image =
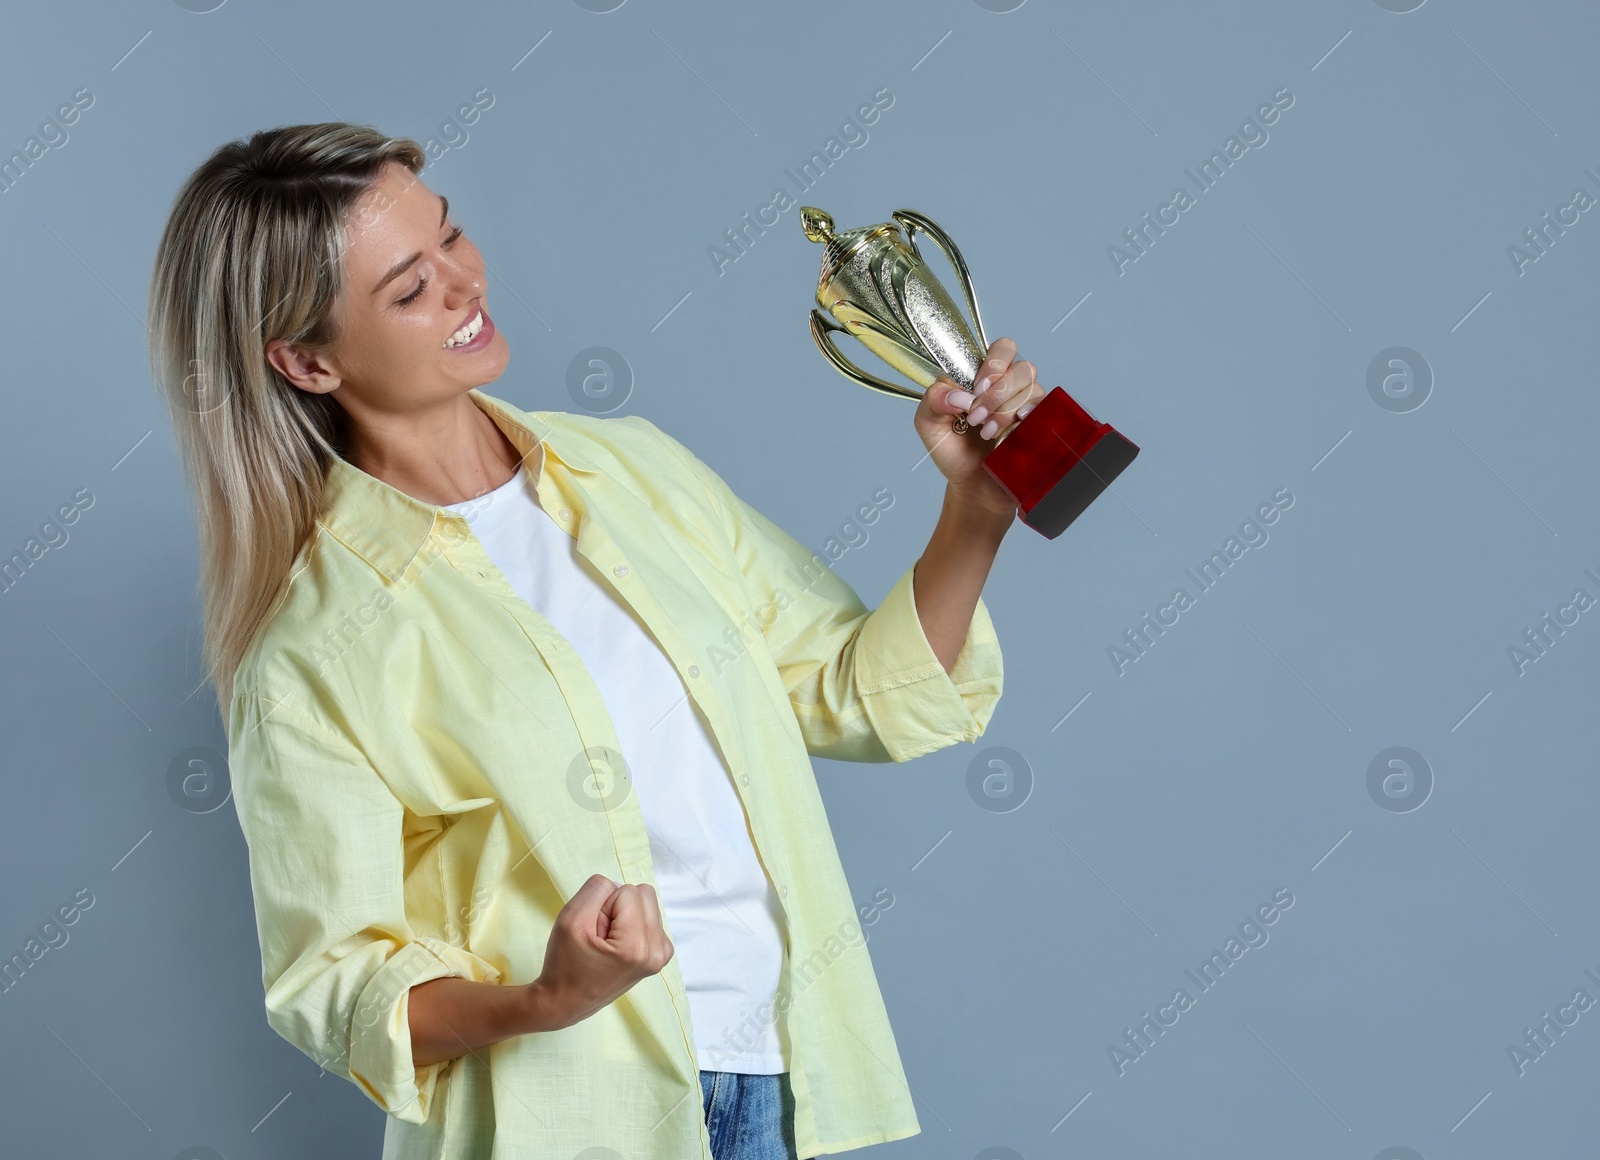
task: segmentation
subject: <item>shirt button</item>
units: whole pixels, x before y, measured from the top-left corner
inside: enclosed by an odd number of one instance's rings
[[[742,774],[740,778],[741,785],[748,786],[749,784],[749,778],[748,774]]]
[[[691,664],[688,669],[688,672],[691,677],[698,677],[700,674],[699,666],[695,664]]]
[[[629,571],[628,565],[624,564],[617,564],[614,569],[614,574],[619,577],[624,577],[628,575]]]
[[[568,509],[562,508],[559,513],[561,519],[566,520],[570,519],[571,514]]]
[[[787,897],[788,891],[787,885],[782,885],[779,889],[780,896]]]

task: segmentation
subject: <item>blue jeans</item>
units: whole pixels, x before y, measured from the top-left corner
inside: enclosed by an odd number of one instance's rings
[[[714,1160],[798,1160],[795,1148],[793,1125],[794,1103],[787,1073],[764,1075],[700,1070],[699,1075],[703,1098],[703,1108]]]

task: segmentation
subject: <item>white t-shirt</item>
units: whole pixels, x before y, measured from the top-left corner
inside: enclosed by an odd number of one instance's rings
[[[607,706],[646,823],[661,906],[688,997],[700,1068],[767,1075],[787,1071],[774,1017],[763,1024],[754,1013],[775,1000],[785,955],[781,903],[755,851],[743,806],[708,727],[670,660],[638,617],[576,548],[576,539],[543,512],[530,474],[521,467],[511,480],[481,497],[446,507],[464,517],[485,550],[518,595],[547,619],[583,660]]]

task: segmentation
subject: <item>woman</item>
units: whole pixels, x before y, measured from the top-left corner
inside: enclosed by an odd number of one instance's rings
[[[1044,393],[1008,338],[990,348],[978,399],[941,380],[918,405],[914,425],[948,486],[926,550],[876,610],[674,439],[643,418],[524,411],[478,390],[505,371],[509,346],[487,311],[484,262],[440,198],[420,181],[421,147],[356,125],[333,123],[283,127],[222,146],[182,186],[161,240],[151,287],[152,357],[170,405],[200,524],[206,667],[226,716],[236,808],[248,845],[269,1025],[387,1111],[385,1157],[806,1157],[914,1135],[918,1124],[808,757],[897,762],[982,734],[1002,690],[1001,655],[980,591],[1015,507],[980,467],[987,449]],[[969,407],[973,431],[952,437],[951,418]]]

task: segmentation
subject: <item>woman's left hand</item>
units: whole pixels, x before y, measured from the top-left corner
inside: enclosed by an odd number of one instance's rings
[[[947,480],[949,491],[962,500],[999,515],[1015,515],[1016,503],[983,469],[982,462],[994,445],[1048,392],[1036,382],[1036,369],[1030,361],[1016,359],[1017,345],[1007,336],[992,343],[974,381],[974,393],[988,380],[987,388],[974,395],[960,389],[943,375],[928,387],[917,407],[914,419],[917,431],[937,467]],[[952,418],[967,409],[970,430],[957,436],[952,427]]]

